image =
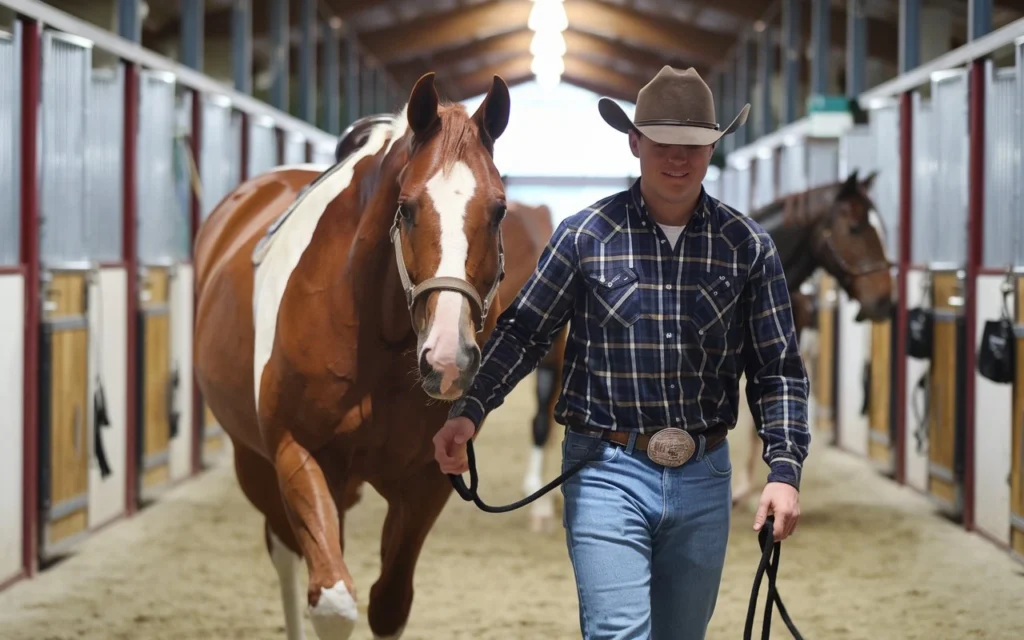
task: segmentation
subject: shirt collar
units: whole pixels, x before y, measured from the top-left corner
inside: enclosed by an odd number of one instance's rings
[[[692,226],[692,228],[700,228],[710,217],[710,210],[711,204],[709,196],[702,183],[700,194],[694,211],[690,221],[687,226]],[[633,204],[641,219],[653,221],[649,216],[641,191],[641,178],[638,177],[633,183],[630,188],[630,193]]]

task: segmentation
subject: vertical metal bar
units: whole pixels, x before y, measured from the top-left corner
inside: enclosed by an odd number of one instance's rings
[[[991,32],[992,28],[992,20],[993,0],[968,0],[968,22],[967,41],[971,42]]]
[[[139,18],[139,4],[138,0],[117,0],[118,34],[122,37],[133,42],[137,43],[141,42],[141,21]]]
[[[920,62],[920,0],[900,0],[899,11],[899,40],[898,69],[899,73],[905,73],[919,66]]]
[[[789,124],[798,119],[798,112],[800,64],[803,57],[801,51],[801,30],[800,26],[801,12],[801,0],[783,0],[782,11],[783,37],[781,52],[783,83],[783,104],[780,118],[783,124]]]
[[[771,106],[771,86],[773,74],[773,60],[776,54],[776,50],[774,46],[771,27],[766,26],[764,30],[759,34],[758,43],[758,80],[760,87],[760,92],[758,96],[759,128],[760,135],[766,135],[773,131],[775,126]]]
[[[20,246],[20,261],[25,273],[24,292],[25,316],[24,335],[23,392],[23,503],[22,558],[23,568],[27,576],[33,576],[37,571],[39,480],[38,476],[39,344],[40,309],[39,184],[39,156],[38,139],[41,90],[41,25],[36,21],[21,19],[21,86],[20,191],[21,195]]]
[[[846,66],[846,95],[852,99],[865,90],[866,78],[867,24],[864,4],[865,0],[848,0],[847,19]]]
[[[912,217],[913,197],[913,104],[911,92],[900,95],[899,108],[900,135],[899,208],[899,249],[898,253],[896,329],[895,334],[897,359],[894,403],[899,407],[906,407],[906,391],[907,359],[905,355],[907,346],[908,308],[906,303],[907,277],[911,262]],[[896,411],[896,440],[895,469],[896,480],[901,484],[906,484],[906,411]]]
[[[138,470],[136,446],[138,435],[137,396],[138,390],[137,350],[138,277],[137,216],[138,195],[136,179],[140,88],[140,70],[137,64],[124,62],[125,91],[124,117],[123,210],[123,247],[127,286],[127,330],[126,397],[127,401],[126,424],[126,475],[125,479],[126,497],[126,514],[133,514],[137,509]]]
[[[368,56],[362,55],[361,89],[360,94],[360,111],[363,116],[374,113],[375,106],[374,96],[375,78],[377,73],[377,69],[371,62]]]
[[[191,378],[192,390],[192,405],[193,425],[191,459],[192,476],[202,471],[202,456],[205,434],[205,418],[204,403],[193,367]],[[190,149],[197,176],[202,176],[203,112],[204,112],[203,97],[199,91],[192,90],[192,95]],[[190,190],[190,251],[194,250],[196,236],[203,218],[201,195],[194,190]],[[204,191],[211,186],[200,179]],[[197,315],[193,313],[193,332]],[[251,36],[249,42],[249,50],[251,53]],[[251,80],[251,72],[245,75]],[[193,302],[195,302],[195,291],[193,291]]]
[[[182,64],[198,71],[202,71],[204,62],[204,0],[181,0],[181,60]]]
[[[340,85],[339,78],[340,68],[339,33],[326,22],[321,24],[324,63],[322,68],[323,114],[323,120],[321,126],[330,133],[339,134],[341,130],[340,95]]]
[[[738,111],[746,104],[750,102],[749,96],[750,90],[750,73],[751,59],[749,41],[742,39],[738,48],[736,62],[735,85],[736,89],[734,105],[734,111]],[[748,132],[750,131],[749,127],[742,127],[734,133],[737,148],[745,145],[749,140]]]
[[[359,118],[360,109],[359,100],[359,75],[360,63],[358,45],[355,33],[349,28],[345,34],[345,77],[344,104],[347,116],[345,126],[349,126]]]
[[[272,83],[271,90],[271,105],[285,112],[290,113],[289,76],[290,71],[289,60],[289,21],[288,0],[271,0],[270,14]]]
[[[298,113],[299,117],[312,124],[316,124],[317,91],[316,72],[316,43],[317,39],[316,18],[316,0],[300,0],[300,22],[301,40],[299,44],[299,82]]]
[[[252,32],[252,7],[251,0],[234,0],[231,22],[232,54],[231,52],[233,82],[236,90],[242,93],[252,94],[253,43]]]
[[[812,43],[813,57],[811,61],[811,94],[823,95],[829,93],[831,37],[830,4],[829,0],[812,0]]]

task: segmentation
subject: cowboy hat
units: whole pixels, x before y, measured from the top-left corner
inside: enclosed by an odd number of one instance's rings
[[[625,133],[634,128],[655,142],[663,144],[698,145],[708,145],[716,142],[724,135],[732,133],[745,123],[750,107],[748,102],[725,130],[721,130],[715,116],[714,98],[709,87],[692,67],[681,71],[666,64],[654,78],[638,91],[635,112],[635,120],[631,121],[629,117],[617,103],[609,98],[604,97],[599,100],[599,111],[604,120],[615,129]]]

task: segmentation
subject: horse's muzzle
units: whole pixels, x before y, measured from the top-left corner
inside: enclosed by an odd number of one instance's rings
[[[475,343],[461,344],[454,362],[439,361],[431,358],[430,349],[424,349],[419,358],[419,371],[422,378],[422,387],[427,394],[437,399],[452,400],[461,396],[473,382],[480,364],[481,356],[479,347]]]

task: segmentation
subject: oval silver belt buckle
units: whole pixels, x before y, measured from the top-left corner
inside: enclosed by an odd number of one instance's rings
[[[680,466],[689,460],[696,448],[694,439],[686,430],[670,427],[661,430],[652,435],[647,445],[647,455],[651,460],[660,465],[672,468]]]

